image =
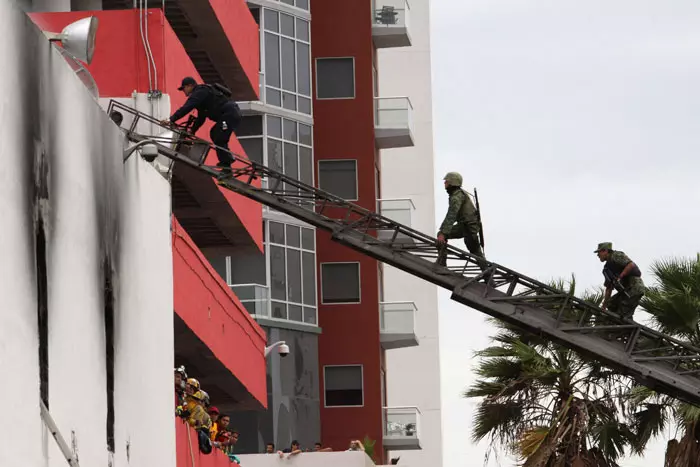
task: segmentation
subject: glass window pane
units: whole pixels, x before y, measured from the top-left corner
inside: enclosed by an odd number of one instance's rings
[[[270,105],[281,107],[281,92],[268,87],[266,88],[265,97],[266,103]]]
[[[308,22],[302,19],[298,18],[296,20],[296,37],[301,40],[308,42],[309,40],[309,35]]]
[[[302,303],[302,289],[301,266],[301,251],[292,249],[287,249],[287,298],[288,302]]]
[[[304,307],[304,322],[308,324],[311,324],[316,325],[317,323],[317,312],[316,308],[306,307]]]
[[[280,117],[274,117],[267,115],[267,135],[277,138],[282,138],[282,125]]]
[[[282,98],[283,102],[282,107],[289,110],[296,110],[296,95],[294,94],[284,92]]]
[[[294,17],[283,13],[280,13],[280,30],[282,34],[292,37],[294,37],[294,23],[295,25]]]
[[[311,100],[307,98],[302,97],[298,97],[298,111],[304,114],[311,115]]]
[[[302,228],[302,234],[301,232],[302,242],[302,248],[313,251],[315,250],[315,231],[312,229]]]
[[[265,9],[264,12],[264,28],[267,30],[277,32],[279,31],[278,18],[278,14],[275,10]]]
[[[359,365],[355,366],[328,366],[324,368],[325,394],[325,406],[358,406],[363,405],[363,397],[362,366]]]
[[[258,115],[256,116],[244,116],[241,120],[238,126],[235,131],[236,137],[255,136],[262,136],[262,116]]]
[[[302,9],[307,10],[309,9],[309,0],[296,0],[296,5],[297,7]]]
[[[294,40],[286,38],[281,38],[282,68],[282,88],[292,92],[296,91],[296,80],[295,57],[295,53]]]
[[[298,159],[298,148],[296,145],[288,143],[284,143],[284,173],[289,176],[297,180],[298,180],[299,176],[298,172],[299,168]]]
[[[285,251],[283,247],[271,245],[270,248],[270,266],[271,288],[271,298],[273,299],[286,300],[286,278]]]
[[[249,6],[249,9],[255,21],[258,26],[260,25],[260,8],[251,6]]]
[[[319,161],[319,178],[318,183],[320,188],[342,198],[349,200],[357,200],[357,172],[356,161],[352,160],[326,160],[324,161]]]
[[[294,0],[278,0],[282,3],[292,6],[294,6]]]
[[[286,225],[286,236],[287,234],[286,245],[298,248],[300,247],[300,227],[292,225]]]
[[[301,182],[310,186],[313,186],[313,171],[312,152],[310,148],[303,147],[299,147],[299,168],[300,170],[299,179]]]
[[[306,145],[311,146],[312,144],[312,131],[311,126],[305,124],[299,123],[299,142]]]
[[[275,171],[282,172],[283,170],[282,147],[282,142],[280,141],[268,138],[268,146],[267,163],[268,167]]]
[[[316,265],[315,254],[303,251],[302,255],[303,265],[303,303],[306,305],[316,306],[316,288],[315,271]]]
[[[288,319],[292,321],[303,322],[303,318],[302,307],[298,305],[295,305],[289,304],[288,307],[289,314]]]
[[[322,301],[329,304],[336,303],[360,303],[360,297],[359,268],[359,263],[327,263],[321,265],[322,281]]]
[[[297,123],[292,120],[284,119],[283,124],[284,140],[293,142],[297,142]]]
[[[263,164],[263,138],[249,138],[239,140],[240,143],[249,159],[254,162],[261,164]]]
[[[270,221],[269,224],[269,242],[278,244],[283,245],[285,244],[285,233],[284,224],[276,222]]]
[[[272,311],[271,313],[273,318],[283,319],[287,319],[286,304],[278,302],[272,301],[271,304]]]
[[[346,98],[354,98],[355,91],[354,78],[354,62],[352,58],[319,58],[316,63],[317,97],[321,99]]]
[[[279,88],[280,86],[280,49],[278,36],[270,33],[265,33],[265,84]]]
[[[297,42],[297,62],[298,84],[298,92],[303,95],[307,96],[311,96],[311,82],[310,78],[311,74],[310,63],[310,52],[309,45]]]

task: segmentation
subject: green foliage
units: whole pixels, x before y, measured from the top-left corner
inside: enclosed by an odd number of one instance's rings
[[[481,398],[474,417],[472,436],[473,441],[488,439],[492,447],[502,447],[517,455],[528,466],[563,465],[575,458],[593,467],[614,466],[632,440],[633,433],[625,423],[622,408],[622,386],[627,380],[596,362],[592,362],[563,347],[502,322],[492,319],[499,332],[492,338],[492,345],[475,353],[479,361],[476,367],[477,381],[464,392],[464,397]],[[572,276],[571,281],[555,280],[553,286],[565,293],[575,294],[575,280]],[[603,296],[596,292],[584,294],[584,299],[597,304]]]
[[[365,453],[372,459],[376,461],[375,456],[374,448],[376,443],[376,440],[372,440],[369,436],[366,435],[362,441],[364,448]]]

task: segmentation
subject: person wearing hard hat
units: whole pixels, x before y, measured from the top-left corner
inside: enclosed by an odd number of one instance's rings
[[[483,272],[487,265],[484,259],[484,254],[479,240],[480,222],[476,208],[466,192],[462,189],[463,179],[458,172],[449,172],[443,177],[444,185],[449,197],[449,206],[446,216],[439,229],[437,236],[437,243],[441,246],[436,264],[446,266],[447,255],[444,246],[449,239],[463,238],[466,246],[470,253],[481,258],[479,265]]]
[[[642,279],[640,269],[624,252],[614,250],[611,242],[598,243],[598,248],[594,251],[600,261],[605,263],[603,273],[605,280],[605,294],[601,308],[604,310],[608,309],[612,312],[617,313],[624,318],[631,319],[644,294],[646,289]],[[613,288],[617,290],[616,294],[611,298]]]

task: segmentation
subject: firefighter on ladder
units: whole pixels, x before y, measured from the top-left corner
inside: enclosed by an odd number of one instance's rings
[[[478,265],[483,271],[488,267],[484,255],[483,248],[483,231],[479,213],[466,191],[462,190],[463,178],[458,172],[449,172],[443,177],[444,185],[449,197],[449,208],[437,234],[438,250],[438,256],[436,264],[440,266],[446,266],[447,255],[446,246],[448,239],[463,238],[466,246],[470,253],[478,257]]]

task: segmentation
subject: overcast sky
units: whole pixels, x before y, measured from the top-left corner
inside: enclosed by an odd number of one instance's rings
[[[654,258],[696,254],[700,249],[700,33],[700,2],[689,0],[432,0],[432,49],[436,175],[453,169],[462,172],[467,187],[478,187],[485,226],[486,254],[492,260],[540,280],[576,274],[580,288],[601,283],[601,265],[591,252],[600,241],[611,241],[639,264],[645,274]],[[480,466],[487,447],[470,443],[470,426],[475,402],[462,399],[460,393],[472,382],[472,352],[486,345],[490,330],[480,313],[450,302],[447,292],[440,296],[444,467]],[[635,458],[623,461],[623,467],[663,466],[664,440],[651,448],[644,462]],[[438,217],[444,216],[446,197],[440,186],[436,195]],[[511,459],[501,457],[501,466],[513,466]]]

